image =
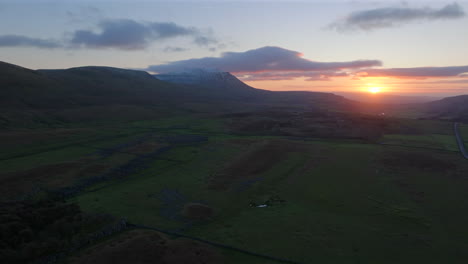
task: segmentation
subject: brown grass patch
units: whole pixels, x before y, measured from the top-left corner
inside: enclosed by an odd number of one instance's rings
[[[62,139],[79,135],[85,133],[89,133],[93,131],[90,129],[86,129],[82,128],[70,129],[60,128],[58,129],[46,129],[38,131],[24,130],[20,130],[4,132],[0,132],[0,146],[9,147],[14,147],[20,145],[35,144],[33,143],[48,141],[55,141],[58,139]]]
[[[202,220],[206,220],[213,216],[213,212],[214,213],[212,208],[206,205],[198,203],[187,203],[189,204],[185,204],[182,210],[182,216],[183,216],[190,219]]]
[[[161,145],[160,143],[152,142],[146,142],[133,146],[132,146],[125,151],[137,154],[141,154],[148,153],[157,149],[161,147]]]
[[[206,264],[223,263],[221,255],[214,248],[186,239],[181,238],[175,239],[169,239],[162,234],[155,231],[139,230],[132,230],[120,235],[112,240],[103,242],[84,251],[81,254],[70,259],[70,264],[147,264],[158,263],[171,264],[204,263]]]
[[[255,178],[268,171],[275,165],[288,157],[289,153],[304,151],[304,147],[299,143],[283,140],[270,140],[268,141],[264,141],[254,146],[253,150],[245,152],[222,170],[211,177],[209,185],[209,189],[224,190],[228,189],[230,185],[240,180],[246,180]]]
[[[43,184],[52,185],[57,185],[57,182],[53,183],[55,181],[57,176],[63,176],[60,180],[61,184],[59,185],[70,183],[70,179],[65,175],[68,175],[70,171],[79,169],[83,164],[79,162],[64,162],[66,163],[61,163],[42,166],[27,170],[18,172],[0,174],[0,191],[2,197],[14,198],[14,197],[25,193]]]
[[[109,165],[99,164],[93,164],[89,165],[89,163],[93,161],[91,158],[86,158],[76,161],[66,162],[54,164],[46,165],[22,171],[4,173],[0,173],[0,198],[14,198],[27,193],[39,187],[53,188],[59,188],[71,185],[77,179],[87,177],[101,173],[108,169]]]
[[[256,142],[258,142],[259,141],[255,139],[235,138],[236,139],[231,139],[227,140],[227,142],[235,145],[250,145]]]

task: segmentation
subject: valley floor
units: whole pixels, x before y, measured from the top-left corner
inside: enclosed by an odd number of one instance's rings
[[[1,133],[2,150],[0,154],[1,182],[0,190],[4,199],[40,197],[43,192],[53,192],[64,195],[69,202],[76,202],[84,212],[106,213],[126,220],[131,224],[148,226],[260,254],[301,263],[466,263],[468,259],[468,191],[468,162],[460,155],[450,122],[423,120],[403,120],[398,125],[404,128],[392,133],[386,132],[376,140],[368,141],[351,138],[324,138],[262,133],[243,133],[232,130],[234,118],[214,116],[195,117],[184,116],[156,120],[76,126],[58,129],[24,130]],[[272,260],[197,243],[207,263],[276,263]],[[186,246],[187,240],[173,241],[158,232],[129,231],[96,245],[106,252],[114,250],[108,245],[118,245],[117,241],[165,241],[178,250]],[[85,250],[69,259],[70,263],[86,263],[87,254]],[[468,137],[468,125],[462,124],[460,130],[466,144]],[[169,253],[160,253],[167,258],[173,258]]]

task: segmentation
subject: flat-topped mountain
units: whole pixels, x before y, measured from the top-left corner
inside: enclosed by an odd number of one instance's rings
[[[171,83],[182,85],[186,87],[191,87],[194,89],[199,89],[198,93],[208,92],[212,95],[223,97],[231,97],[251,100],[260,97],[270,95],[270,91],[263,90],[254,88],[244,83],[229,72],[220,72],[201,69],[193,69],[193,70],[182,72],[178,72],[153,75],[158,79]]]
[[[329,93],[319,92],[293,91],[287,91],[275,92],[254,88],[246,84],[230,73],[203,69],[193,69],[185,71],[160,74],[153,75],[159,79],[171,83],[181,85],[188,88],[194,89],[201,93],[209,92],[209,95],[224,98],[237,98],[243,101],[277,104],[303,104],[314,107],[323,106],[332,109],[342,109],[351,107],[355,107],[356,103],[341,96]]]

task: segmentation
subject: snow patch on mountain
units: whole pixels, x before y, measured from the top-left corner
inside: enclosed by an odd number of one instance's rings
[[[161,74],[153,75],[157,78],[161,80],[173,83],[184,84],[203,84],[207,82],[224,82],[226,83],[234,81],[239,81],[237,78],[228,72],[221,72],[213,70],[201,69],[193,69],[181,72],[176,72]]]

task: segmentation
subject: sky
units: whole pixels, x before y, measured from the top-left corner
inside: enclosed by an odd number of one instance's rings
[[[468,1],[438,1],[344,0],[310,1],[279,0],[275,1],[259,0],[215,0],[207,1],[185,0],[160,1],[156,0],[58,0],[0,0],[0,60],[33,69],[65,68],[94,65],[146,70],[151,73],[179,72],[197,68],[230,72],[253,87],[272,90],[303,90],[333,92],[381,91],[387,93],[410,95],[449,96],[468,93]]]

